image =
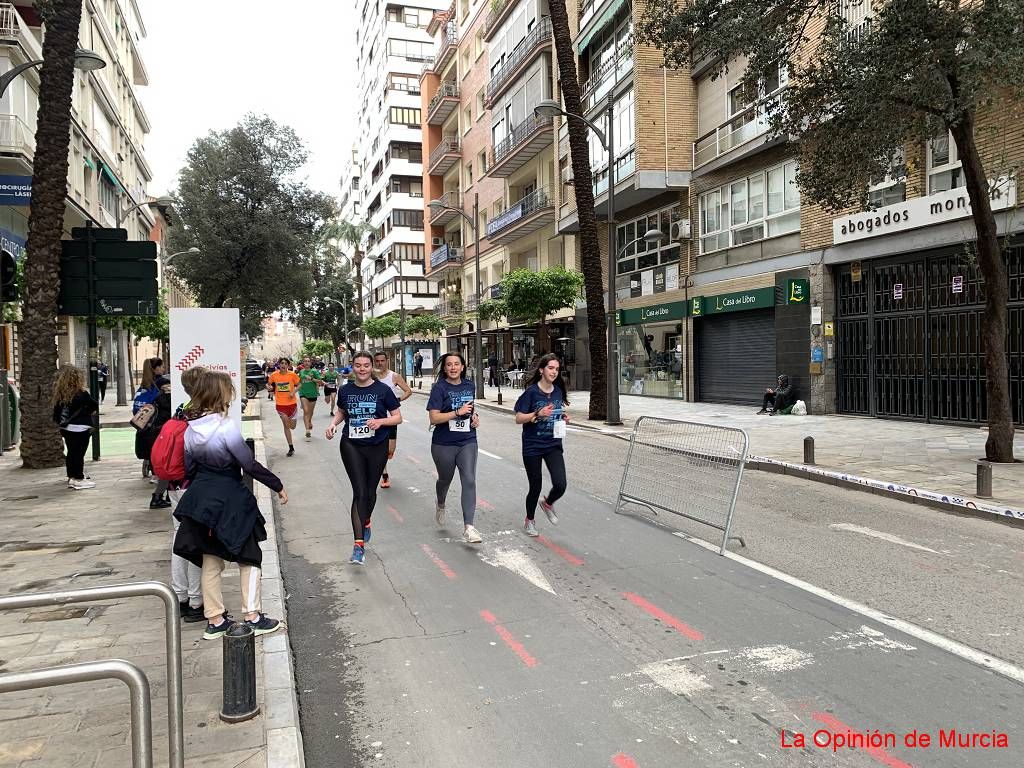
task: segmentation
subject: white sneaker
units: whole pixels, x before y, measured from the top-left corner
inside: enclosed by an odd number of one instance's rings
[[[471,525],[467,525],[464,531],[463,538],[464,543],[477,544],[482,542],[481,536],[475,527]]]
[[[525,522],[524,529],[526,535],[533,537],[539,536],[539,533],[535,525],[534,521],[527,518]]]
[[[310,432],[306,432],[305,435],[305,440],[308,442],[312,441],[311,440],[311,434]]]
[[[446,514],[446,505],[443,503],[436,503],[435,519],[438,526],[443,526]]]
[[[558,521],[558,518],[552,505],[548,503],[546,497],[540,501],[540,506],[545,513],[549,522],[553,525],[557,525]]]
[[[69,482],[69,487],[75,490],[91,489],[96,487],[96,483],[90,479],[74,480],[74,479]]]

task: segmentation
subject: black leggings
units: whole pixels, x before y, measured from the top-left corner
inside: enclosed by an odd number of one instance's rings
[[[66,466],[66,474],[69,479],[84,480],[84,459],[91,436],[91,432],[61,430],[61,434],[64,440],[66,448],[65,462]]]
[[[342,439],[340,446],[341,457],[352,486],[353,494],[351,509],[351,517],[355,541],[364,540],[364,527],[369,524],[376,501],[376,490],[387,461],[388,445],[387,441],[376,444],[365,444],[348,439]]]
[[[98,382],[99,393],[101,403],[105,398],[105,396],[107,385],[106,379]]]
[[[553,504],[564,495],[567,485],[566,472],[562,447],[550,449],[546,454],[535,456],[522,456],[529,483],[529,489],[526,499],[526,513],[528,519],[533,520],[542,488],[542,462],[547,465],[548,471],[551,477],[552,486],[547,496],[548,503]]]

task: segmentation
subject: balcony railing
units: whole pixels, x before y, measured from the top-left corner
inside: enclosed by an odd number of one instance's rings
[[[433,208],[429,208],[431,215],[431,224],[437,226],[444,225],[458,217],[461,209],[461,204],[460,191],[456,189],[446,192],[437,199],[443,203],[444,207],[435,211]]]
[[[438,301],[435,308],[435,313],[441,317],[453,317],[461,314],[463,310],[463,303],[460,297],[454,297],[450,299],[443,299]]]
[[[515,73],[536,54],[540,48],[552,45],[552,29],[550,17],[542,17],[535,28],[528,33],[524,39],[508,57],[502,66],[493,74],[487,87],[486,98],[489,104],[500,95],[504,87],[508,85]]]
[[[537,212],[553,206],[553,201],[547,188],[541,187],[529,194],[507,208],[487,223],[487,237],[489,238],[513,226]]]
[[[428,124],[441,124],[457,107],[460,96],[460,90],[458,84],[452,81],[445,81],[440,86],[437,93],[428,104],[427,119]]]
[[[484,39],[489,41],[493,34],[515,5],[514,0],[492,0],[490,10],[484,24]]]
[[[420,74],[421,76],[432,71],[434,66],[435,57],[431,55],[427,55],[413,59],[407,59],[411,61],[418,60],[422,60],[422,64]]]
[[[34,157],[35,145],[35,136],[29,126],[17,115],[8,114],[0,116],[0,150],[5,151],[23,153],[30,158]]]
[[[32,59],[42,59],[42,54],[41,44],[31,31],[12,3],[0,3],[0,39],[9,40],[19,40]]]
[[[581,92],[584,110],[589,111],[597,107],[614,87],[619,82],[634,69],[634,43],[631,35],[622,41],[614,56],[601,64],[591,75],[589,79],[583,84]]]
[[[782,99],[785,89],[783,88],[734,116],[730,120],[699,138],[694,144],[693,157],[693,168],[698,168],[768,132],[769,126],[767,112]]]
[[[455,155],[459,153],[461,145],[460,141],[460,137],[450,135],[442,138],[441,143],[430,153],[428,168],[433,169],[445,155]]]
[[[440,47],[434,58],[434,71],[440,74],[441,71],[453,57],[457,49],[459,38],[453,23],[442,34]]]
[[[844,42],[848,45],[853,45],[858,44],[870,34],[872,29],[872,17],[866,17],[857,23],[846,28],[843,34]]]
[[[430,257],[430,267],[432,271],[452,264],[462,265],[462,249],[454,247],[448,244],[444,244],[433,251]]]
[[[552,116],[540,116],[532,115],[523,122],[513,128],[507,137],[494,147],[492,166],[496,165],[506,158],[516,149],[537,132],[547,127],[552,127]]]

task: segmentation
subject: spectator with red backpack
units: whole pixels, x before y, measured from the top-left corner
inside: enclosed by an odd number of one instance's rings
[[[163,426],[171,417],[171,409],[170,380],[165,376],[161,375],[156,378],[155,383],[159,391],[155,399],[150,403],[143,405],[131,422],[137,429],[135,444],[136,456],[152,467],[151,453],[154,444]],[[167,497],[168,483],[157,475],[157,485],[149,504],[149,509],[163,509],[171,506],[171,502]]]

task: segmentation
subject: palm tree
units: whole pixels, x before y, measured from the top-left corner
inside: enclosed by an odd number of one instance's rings
[[[325,238],[338,240],[351,247],[352,251],[351,259],[357,287],[357,312],[361,325],[362,311],[362,262],[365,254],[362,249],[364,240],[367,235],[374,231],[372,226],[364,221],[351,221],[342,219],[325,228]]]
[[[592,374],[589,419],[600,420],[607,416],[607,331],[604,296],[603,274],[596,220],[587,126],[580,120],[569,119],[567,125],[577,210],[580,230],[581,270],[585,278],[584,293],[587,305],[588,332]],[[549,4],[563,99],[567,113],[582,116],[581,96],[566,8],[564,0],[550,0]],[[609,290],[614,290],[614,275],[608,275]]]
[[[58,356],[55,341],[59,267],[68,173],[74,62],[82,11],[82,0],[52,0],[39,6],[44,22],[43,62],[40,72],[39,101],[27,248],[25,299],[22,306],[23,320],[19,327],[23,360],[21,412],[22,430],[21,457],[26,468],[58,467],[63,460],[60,436],[51,419],[50,399]]]

